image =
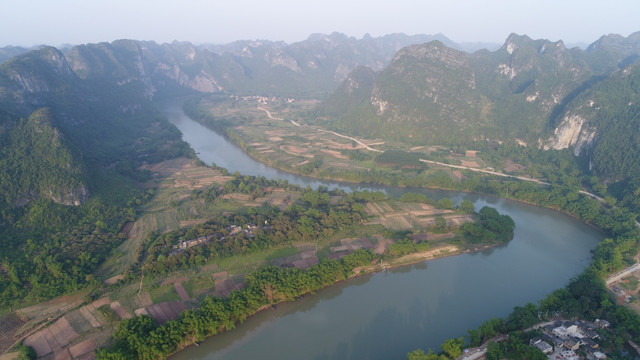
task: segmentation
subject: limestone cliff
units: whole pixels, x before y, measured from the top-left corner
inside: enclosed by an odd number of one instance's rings
[[[554,134],[551,138],[549,138],[544,146],[545,149],[553,148],[554,149],[564,149],[572,147],[575,155],[578,156],[586,149],[590,147],[596,138],[597,130],[595,127],[589,125],[585,117],[578,115],[567,114],[555,129]]]

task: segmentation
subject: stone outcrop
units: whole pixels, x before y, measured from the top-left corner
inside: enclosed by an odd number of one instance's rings
[[[556,149],[558,150],[573,147],[575,156],[581,155],[582,151],[592,144],[596,137],[597,129],[589,126],[586,119],[579,115],[567,114],[554,131],[554,135],[548,140],[544,147],[546,149]]]

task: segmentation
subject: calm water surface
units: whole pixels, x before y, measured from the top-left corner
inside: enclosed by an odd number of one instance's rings
[[[450,191],[361,186],[301,177],[271,168],[254,160],[222,136],[186,117],[179,106],[169,106],[166,111],[169,118],[182,132],[184,140],[190,143],[202,160],[244,174],[286,179],[291,183],[315,187],[323,185],[333,188],[382,190],[394,195],[409,191],[420,191],[433,198],[450,197],[456,202],[466,199],[473,201],[478,209],[485,205],[490,205],[511,216],[516,223],[515,238],[506,245],[481,252],[440,259],[366,276],[340,283],[294,303],[279,305],[276,310],[262,312],[249,319],[236,330],[208,339],[197,347],[193,346],[175,355],[171,359],[315,359],[406,359],[406,353],[417,348],[436,348],[446,339],[466,335],[466,329],[474,328],[489,318],[506,316],[514,306],[522,306],[529,302],[536,302],[552,291],[565,285],[570,278],[578,274],[590,263],[590,252],[603,237],[599,232],[575,220],[557,212],[495,197]]]

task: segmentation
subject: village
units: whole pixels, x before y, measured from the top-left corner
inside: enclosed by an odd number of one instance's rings
[[[172,246],[174,250],[170,254],[173,255],[197,245],[203,244],[209,242],[217,234],[210,234],[212,235],[202,236],[193,239],[182,241],[176,245]],[[242,226],[235,225],[231,225],[225,229],[229,232],[229,236],[233,236],[243,232],[249,237],[254,237],[254,231],[257,229],[267,230],[270,228],[265,220],[265,226],[259,227],[254,224],[247,224],[245,229],[242,228]],[[217,239],[222,240],[226,238],[226,236],[222,236]]]
[[[601,330],[607,329],[610,325],[606,320],[596,319],[594,323],[583,320],[569,321],[557,321],[540,327],[543,333],[542,337],[535,337],[530,340],[530,345],[537,348],[547,355],[551,359],[579,360],[585,358],[578,355],[579,352],[585,355],[587,359],[594,360],[600,360],[608,358],[603,352],[599,351],[599,343]]]
[[[539,330],[543,334],[533,337],[529,341],[529,345],[538,349],[546,355],[549,360],[600,360],[607,359],[607,355],[601,351],[599,342],[606,339],[606,334],[610,325],[608,321],[596,318],[595,322],[591,322],[583,320],[563,321],[560,320],[542,323],[534,326],[528,330]],[[458,360],[475,360],[485,358],[488,342],[480,347],[465,350]],[[509,336],[502,335],[489,341],[492,342],[505,341]]]

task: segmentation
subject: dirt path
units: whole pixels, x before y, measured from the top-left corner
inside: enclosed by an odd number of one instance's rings
[[[430,160],[419,159],[419,161],[430,164],[447,167],[466,170],[494,175],[498,176],[518,179],[520,180],[532,182],[543,185],[551,185],[550,183],[544,182],[536,179],[520,176],[511,175],[500,173],[493,171],[479,169],[466,166],[455,165],[438,162]],[[584,192],[588,195],[589,193]]]
[[[343,135],[333,131],[319,129],[320,132],[327,132],[339,137],[351,140],[357,143],[362,146],[366,149],[370,151],[377,152],[384,152],[377,149],[372,148],[361,141],[355,138],[349,136]],[[261,107],[256,107],[260,110],[264,111],[269,119],[276,120],[284,121],[286,119],[274,117],[268,110]],[[292,120],[289,122],[298,127],[303,126]],[[381,142],[376,144],[382,144]]]
[[[348,139],[353,141],[364,147],[366,149],[370,151],[382,153],[383,151],[376,149],[372,148],[361,141],[355,138],[337,133],[333,131],[319,129],[321,130],[318,131],[323,132],[327,132],[339,137]]]
[[[286,119],[273,117],[269,110],[260,107],[256,107],[260,110],[264,111],[269,119],[283,121]],[[291,123],[295,126],[300,127],[301,125],[293,120],[290,120]]]

